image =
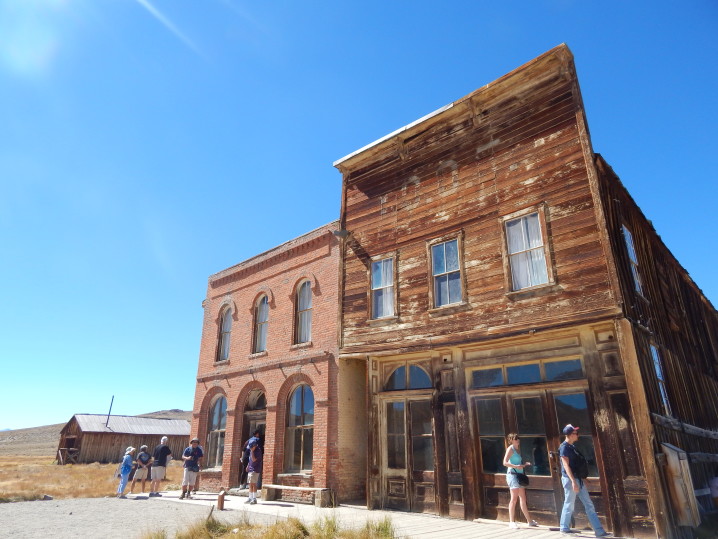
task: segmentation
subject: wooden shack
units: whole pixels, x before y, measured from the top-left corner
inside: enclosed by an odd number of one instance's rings
[[[593,151],[572,55],[563,44],[489,84],[335,162],[343,177],[340,237],[345,238],[342,254],[340,360],[365,365],[368,433],[367,506],[458,517],[508,520],[509,492],[502,463],[507,433],[519,433],[530,482],[527,496],[533,519],[555,527],[564,502],[558,454],[564,424],[571,423],[581,427],[580,449],[589,460],[589,491],[604,526],[615,534],[634,537],[691,537],[702,512],[710,511],[708,483],[718,459],[718,313],[666,247],[606,162]],[[586,528],[588,519],[577,504],[576,526]],[[695,510],[683,510],[688,497]]]
[[[56,458],[58,464],[77,463],[90,463],[94,462],[109,463],[121,461],[127,447],[132,446],[136,448],[147,445],[150,452],[159,444],[162,437],[167,435],[169,447],[176,459],[189,444],[190,423],[182,419],[160,419],[143,417],[91,414],[75,414],[62,429]]]

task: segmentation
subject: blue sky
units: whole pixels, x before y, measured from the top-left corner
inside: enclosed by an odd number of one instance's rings
[[[714,304],[718,303],[718,285],[712,278],[718,262],[714,226],[716,184],[718,9],[716,1],[586,2],[570,0],[498,2],[442,1],[253,2],[239,0],[0,0],[0,230],[1,260],[0,357],[3,373],[0,428],[23,428],[67,421],[75,413],[106,413],[114,394],[113,413],[131,415],[169,408],[192,409],[207,276],[339,217],[341,177],[332,162],[493,80],[564,41],[575,57],[594,147],[612,165],[670,249]]]

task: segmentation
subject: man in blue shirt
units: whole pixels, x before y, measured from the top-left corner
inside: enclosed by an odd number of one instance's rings
[[[197,477],[200,467],[200,461],[203,456],[203,452],[199,444],[199,438],[193,438],[190,443],[190,446],[185,449],[182,456],[184,463],[184,470],[182,484],[182,493],[179,499],[191,499],[191,491],[196,483]]]
[[[263,464],[263,455],[262,450],[259,444],[258,432],[256,432],[254,436],[249,440],[247,446],[250,452],[247,466],[249,490],[249,499],[244,503],[257,504],[257,492],[258,484]]]
[[[610,535],[602,526],[589,495],[585,482],[588,473],[586,460],[574,446],[579,437],[579,428],[568,423],[562,431],[565,436],[565,440],[560,446],[559,450],[565,499],[560,520],[560,530],[563,535],[575,533],[570,527],[571,520],[577,496],[583,504],[586,514],[595,533],[596,537],[606,537]]]

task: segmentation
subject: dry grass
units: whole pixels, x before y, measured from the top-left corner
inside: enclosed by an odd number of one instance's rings
[[[41,499],[45,494],[57,498],[85,498],[111,496],[115,494],[119,480],[113,476],[118,464],[101,464],[97,463],[60,466],[54,463],[51,457],[18,457],[0,456],[0,502],[6,502]],[[172,462],[167,471],[168,479],[162,483],[162,489],[167,490],[178,489],[181,483],[182,469],[178,463]],[[146,484],[146,490],[149,491],[149,480]]]
[[[232,524],[224,524],[209,516],[206,520],[198,522],[186,530],[176,534],[175,539],[306,539],[397,539],[389,517],[377,522],[368,522],[363,529],[355,530],[343,530],[335,518],[325,518],[307,527],[300,519],[292,518],[267,526],[253,525],[245,518],[241,522]],[[165,532],[154,532],[143,536],[143,539],[169,539]]]

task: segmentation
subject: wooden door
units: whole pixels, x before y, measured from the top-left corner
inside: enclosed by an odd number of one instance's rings
[[[437,514],[435,473],[433,416],[430,398],[411,399],[403,398],[383,401],[382,430],[384,442],[382,447],[383,490],[382,494],[384,507],[408,511]]]

